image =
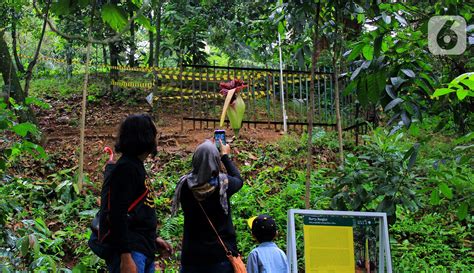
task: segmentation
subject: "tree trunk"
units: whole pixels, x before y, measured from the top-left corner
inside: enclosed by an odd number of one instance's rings
[[[161,10],[162,0],[158,0],[157,7],[155,11],[156,15],[156,35],[155,48],[154,55],[155,53],[154,59],[154,63],[156,67],[159,67],[160,55],[161,32],[161,18],[162,14]]]
[[[24,74],[25,72],[24,66],[22,64],[19,58],[17,50],[17,41],[16,22],[15,17],[12,21],[12,29],[11,33],[12,39],[12,50],[16,65],[18,72]]]
[[[109,45],[110,59],[110,64],[112,67],[110,70],[110,79],[113,81],[118,81],[119,77],[119,70],[112,68],[118,66],[119,51],[118,44],[116,43],[110,43]],[[111,88],[113,94],[116,89],[115,86],[111,85]]]
[[[46,8],[46,12],[45,10],[43,24],[41,33],[35,53],[33,59],[29,64],[26,72],[25,83],[24,92],[25,96],[28,96],[29,88],[33,73],[33,69],[37,62],[38,57],[44,36],[47,22],[48,18],[49,10],[51,1],[47,1]]]
[[[130,50],[128,58],[129,60],[128,64],[130,67],[134,67],[135,65],[135,55],[136,51],[135,36],[135,23],[132,19],[130,27],[130,39],[129,44]],[[133,11],[130,4],[130,18],[133,17]]]
[[[66,48],[66,60],[67,66],[66,71],[67,77],[69,80],[72,76],[73,67],[72,64],[73,55],[72,42],[68,41]]]
[[[149,53],[148,62],[148,66],[151,67],[153,66],[154,54],[154,35],[152,31],[149,31]]]
[[[16,69],[12,61],[8,48],[8,46],[4,38],[4,31],[0,31],[0,59],[2,60],[0,63],[0,72],[2,76],[4,83],[7,89],[7,93],[5,94],[5,98],[7,101],[10,96],[19,104],[24,104],[26,95],[23,91],[22,87],[18,78]],[[20,122],[26,122],[28,121],[36,124],[36,120],[34,114],[32,110],[29,106],[26,106],[25,110],[20,110],[18,113]]]
[[[340,102],[339,93],[340,95],[339,86],[339,80],[338,78],[339,76],[338,61],[335,56],[333,59],[333,70],[334,86],[335,98],[334,96],[336,107],[336,119],[338,135],[339,149],[339,156],[340,164],[344,166],[344,162],[343,143],[342,120],[340,112]]]
[[[339,83],[339,71],[338,67],[340,52],[339,52],[342,46],[342,43],[338,43],[342,38],[342,34],[340,38],[338,35],[339,34],[338,27],[341,22],[340,18],[340,14],[337,8],[335,10],[335,17],[336,21],[335,26],[336,26],[335,35],[336,38],[334,42],[333,62],[333,68],[334,90],[335,94],[334,98],[334,102],[336,107],[336,122],[338,134],[339,150],[339,155],[340,165],[343,166],[344,164],[343,139],[342,130],[342,120],[340,112]]]
[[[103,62],[103,65],[106,66],[108,65],[107,58],[107,50],[105,45],[102,45]]]
[[[318,35],[318,25],[320,10],[320,2],[317,4],[313,38],[313,45],[312,60],[311,71],[310,94],[310,108],[308,112],[308,149],[307,167],[305,188],[305,208],[308,209],[310,208],[311,179],[312,161],[313,163],[312,156],[313,158],[312,149],[312,134],[313,130],[314,108],[314,103],[315,81],[315,72],[319,55],[318,42],[317,33]]]

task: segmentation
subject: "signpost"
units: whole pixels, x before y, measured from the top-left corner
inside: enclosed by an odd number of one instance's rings
[[[387,218],[385,213],[370,212],[331,211],[313,210],[304,210],[290,209],[288,215],[287,254],[291,273],[298,272],[298,256],[297,249],[295,215],[303,216],[303,236],[305,272],[310,273],[335,272],[386,272],[391,273],[392,269],[388,233]]]

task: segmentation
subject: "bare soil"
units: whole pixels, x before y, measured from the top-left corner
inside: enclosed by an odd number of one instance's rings
[[[98,179],[101,171],[101,166],[105,160],[104,147],[108,146],[113,148],[118,128],[120,124],[128,115],[136,113],[148,113],[155,117],[155,122],[158,128],[158,141],[159,151],[170,153],[191,153],[197,145],[205,139],[213,136],[214,127],[212,122],[201,122],[183,121],[182,117],[187,114],[174,113],[167,111],[157,113],[144,101],[138,104],[114,103],[104,98],[97,102],[88,104],[86,114],[84,168],[92,180]],[[80,127],[81,97],[73,97],[66,100],[60,100],[52,99],[46,100],[52,107],[47,110],[38,110],[37,115],[40,127],[43,134],[43,140],[42,145],[45,149],[54,159],[57,168],[72,168],[78,165],[80,142]],[[281,132],[273,127],[269,128],[265,125],[253,126],[244,125],[240,132],[239,137],[254,142],[265,143],[274,142],[282,136]],[[32,175],[44,177],[49,172],[43,168],[31,168]],[[225,128],[229,139],[233,134],[232,128]]]

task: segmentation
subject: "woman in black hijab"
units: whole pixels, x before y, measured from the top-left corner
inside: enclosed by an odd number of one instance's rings
[[[192,165],[193,171],[181,178],[176,188],[172,211],[175,215],[180,202],[184,213],[184,230],[181,259],[181,273],[232,273],[233,269],[227,257],[225,252],[209,222],[211,221],[226,247],[234,256],[238,255],[236,236],[231,216],[230,197],[242,188],[243,182],[239,172],[229,157],[230,146],[220,143],[220,153],[213,142],[207,140],[198,146],[193,156]],[[225,167],[227,174],[222,172],[221,161]]]

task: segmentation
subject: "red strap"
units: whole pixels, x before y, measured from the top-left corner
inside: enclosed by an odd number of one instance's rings
[[[147,188],[144,193],[140,196],[131,204],[127,210],[127,212],[128,212],[132,211],[137,204],[148,194],[149,190]],[[108,202],[108,208],[110,211],[110,195],[111,191],[109,187]]]
[[[147,188],[144,193],[133,202],[129,207],[127,211],[128,212],[132,211],[137,204],[148,194],[149,190]]]

